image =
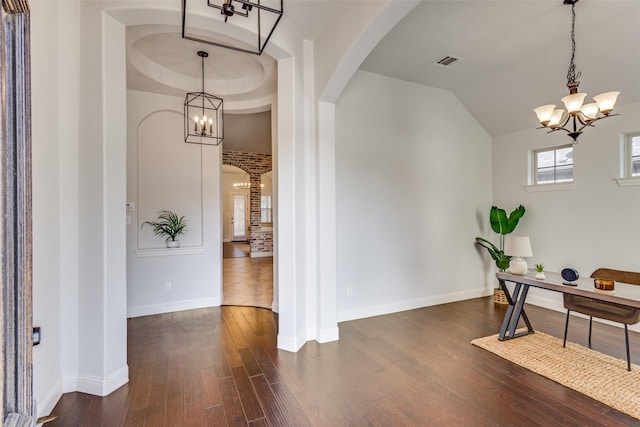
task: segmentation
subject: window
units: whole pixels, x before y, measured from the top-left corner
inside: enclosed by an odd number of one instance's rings
[[[635,133],[633,134],[629,134],[625,136],[625,151],[627,154],[626,159],[626,177],[630,178],[633,177],[640,177],[640,133]]]
[[[534,185],[542,184],[565,183],[573,182],[573,145],[558,147],[535,151],[533,156],[534,164]]]
[[[271,195],[261,195],[261,223],[271,223],[272,221]]]
[[[620,146],[620,153],[621,157],[620,168],[620,178],[615,178],[615,180],[619,186],[623,187],[628,186],[640,186],[640,131],[632,133],[624,134],[621,135]]]

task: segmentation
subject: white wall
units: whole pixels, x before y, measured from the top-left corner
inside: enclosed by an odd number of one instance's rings
[[[50,84],[60,79],[58,74],[59,36],[57,3],[33,2],[31,15],[32,35],[32,115],[33,123],[39,124],[32,129],[33,177],[33,316],[34,326],[41,326],[42,342],[33,349],[34,384],[33,389],[38,408],[50,411],[62,392],[62,354],[60,261],[61,227],[57,226],[62,218],[59,196],[60,190],[60,172],[57,160],[61,154],[60,140],[58,84]]]
[[[620,115],[596,123],[594,127],[586,129],[574,149],[574,172],[575,188],[570,190],[541,192],[527,192],[524,187],[528,182],[528,157],[530,150],[569,144],[572,140],[562,132],[547,135],[543,130],[536,129],[535,117],[532,113],[532,127],[519,132],[495,137],[493,143],[493,190],[495,203],[510,210],[523,203],[527,211],[517,228],[516,234],[530,236],[534,256],[528,260],[528,264],[544,263],[549,271],[558,271],[566,267],[575,267],[581,275],[588,277],[598,266],[633,271],[640,271],[640,186],[620,187],[612,178],[620,178],[620,134],[640,130],[640,103],[615,108]],[[562,309],[561,295],[550,292],[538,291],[531,293],[530,301],[552,308]]]
[[[127,213],[132,218],[127,227],[127,312],[130,317],[195,308],[220,305],[221,301],[221,181],[221,147],[184,143],[182,106],[185,101],[181,98],[157,95],[129,90],[127,96],[127,201],[135,203],[135,211]],[[165,209],[172,210],[187,217],[187,232],[180,237],[181,248],[172,250],[166,248],[163,240],[153,235],[149,226],[141,226],[144,221],[155,219],[158,211]]]
[[[488,293],[491,287],[485,262],[474,245],[474,238],[485,231],[491,199],[491,139],[451,92],[406,82],[358,70],[336,104],[337,270],[338,314],[340,321],[480,296]]]
[[[113,43],[124,43],[122,27],[101,15],[99,10],[77,1],[58,2],[34,1],[32,5],[33,24],[31,28],[32,58],[33,153],[34,283],[33,305],[35,323],[42,327],[42,344],[34,349],[34,396],[38,403],[39,415],[48,414],[62,392],[79,390],[96,394],[107,394],[127,381],[126,354],[124,216],[123,212],[125,167],[124,158],[124,118],[124,57],[114,57]],[[102,79],[106,76],[111,84],[105,86]],[[111,182],[112,188],[105,188],[105,182]]]

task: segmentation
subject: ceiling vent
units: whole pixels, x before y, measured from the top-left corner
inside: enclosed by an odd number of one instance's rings
[[[446,56],[435,63],[438,65],[440,65],[444,67],[451,68],[462,60],[461,58],[457,58],[452,56]]]

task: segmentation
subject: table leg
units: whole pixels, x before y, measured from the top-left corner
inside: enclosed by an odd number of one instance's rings
[[[516,283],[512,297],[509,292],[503,280],[499,280],[501,286],[509,303],[509,306],[505,315],[500,331],[498,339],[502,341],[530,334],[534,332],[533,328],[523,307],[525,302],[529,287],[530,286]],[[521,317],[524,320],[528,330],[516,334],[515,331]]]

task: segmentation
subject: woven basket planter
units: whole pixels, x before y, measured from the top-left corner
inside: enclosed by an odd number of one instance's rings
[[[494,292],[494,303],[496,304],[507,305],[508,301],[505,294],[503,290],[495,287]]]

